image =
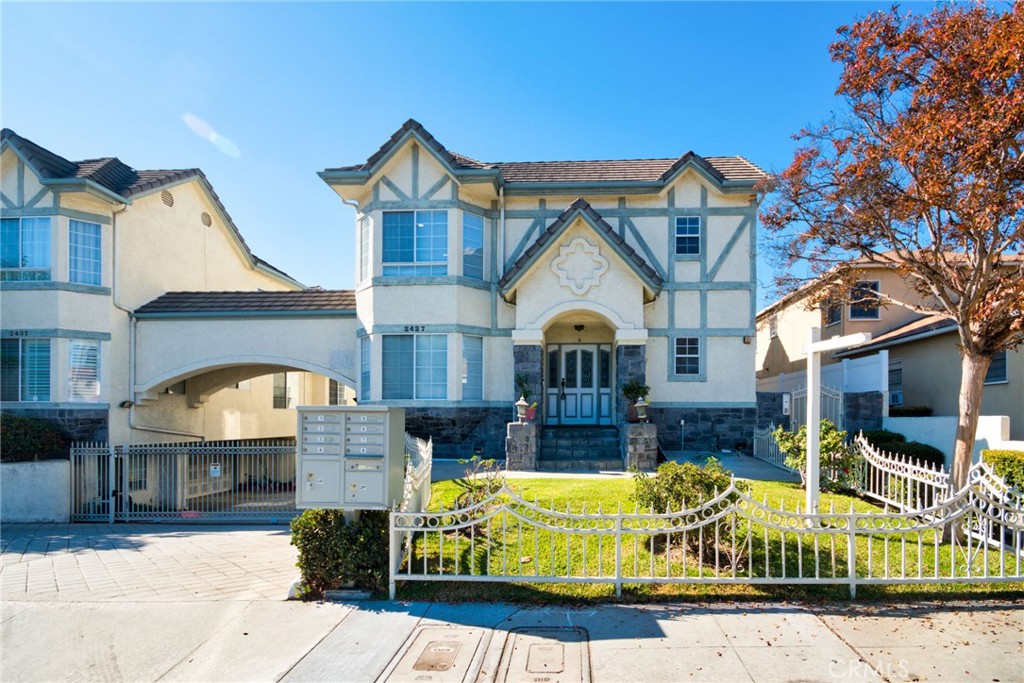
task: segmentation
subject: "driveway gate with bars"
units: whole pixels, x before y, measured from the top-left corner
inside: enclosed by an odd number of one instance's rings
[[[72,479],[72,521],[112,522],[117,521],[243,521],[285,523],[299,513],[295,506],[295,440],[258,440],[112,446],[98,443],[76,444],[71,451]]]

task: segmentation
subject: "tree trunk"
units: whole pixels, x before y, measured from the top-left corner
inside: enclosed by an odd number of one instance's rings
[[[968,472],[972,463],[972,457],[984,386],[984,380],[991,362],[991,357],[972,353],[966,350],[961,350],[962,360],[962,373],[959,397],[959,415],[955,441],[952,475],[953,488],[957,491],[961,490],[967,483]]]

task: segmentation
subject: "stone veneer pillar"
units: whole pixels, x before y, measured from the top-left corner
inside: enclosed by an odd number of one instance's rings
[[[522,423],[515,422],[507,424],[506,450],[506,469],[516,471],[532,471],[537,469],[537,453],[538,449],[537,428],[535,423],[528,422]]]
[[[635,423],[624,425],[621,437],[623,446],[625,465],[626,470],[634,466],[642,470],[655,470],[657,466],[657,456],[658,448],[657,429],[656,425],[648,423]]]
[[[528,379],[526,383],[531,394],[528,398],[529,403],[537,402],[536,422],[542,422],[544,413],[543,406],[543,349],[541,345],[533,344],[517,344],[513,345],[514,363],[513,380],[514,402],[520,397],[520,391],[516,385],[516,378],[522,375]]]
[[[634,379],[646,385],[646,368],[645,345],[621,344],[616,347],[615,358],[616,368],[615,397],[615,407],[616,423],[620,425],[625,423],[628,403],[622,393],[622,389],[625,384]]]

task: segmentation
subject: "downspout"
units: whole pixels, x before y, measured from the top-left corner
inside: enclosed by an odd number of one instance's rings
[[[122,305],[120,297],[118,261],[117,216],[125,211],[129,205],[125,203],[117,210],[112,213],[112,300],[114,307],[128,314],[129,322],[129,342],[128,377],[129,391],[128,408],[129,412],[128,421],[129,429],[204,439],[204,435],[185,431],[143,426],[135,424],[135,407],[134,396],[135,390],[137,319],[132,310]]]
[[[505,208],[504,185],[499,185],[499,206],[500,210],[499,229],[498,252],[498,280],[504,275],[504,265],[505,261],[504,257],[505,241]]]

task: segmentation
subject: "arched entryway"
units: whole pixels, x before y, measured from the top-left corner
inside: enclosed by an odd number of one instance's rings
[[[544,331],[544,369],[545,403],[544,423],[553,426],[588,425],[613,425],[615,412],[614,379],[614,349],[615,331],[608,319],[593,311],[577,310],[564,313],[555,318]]]

